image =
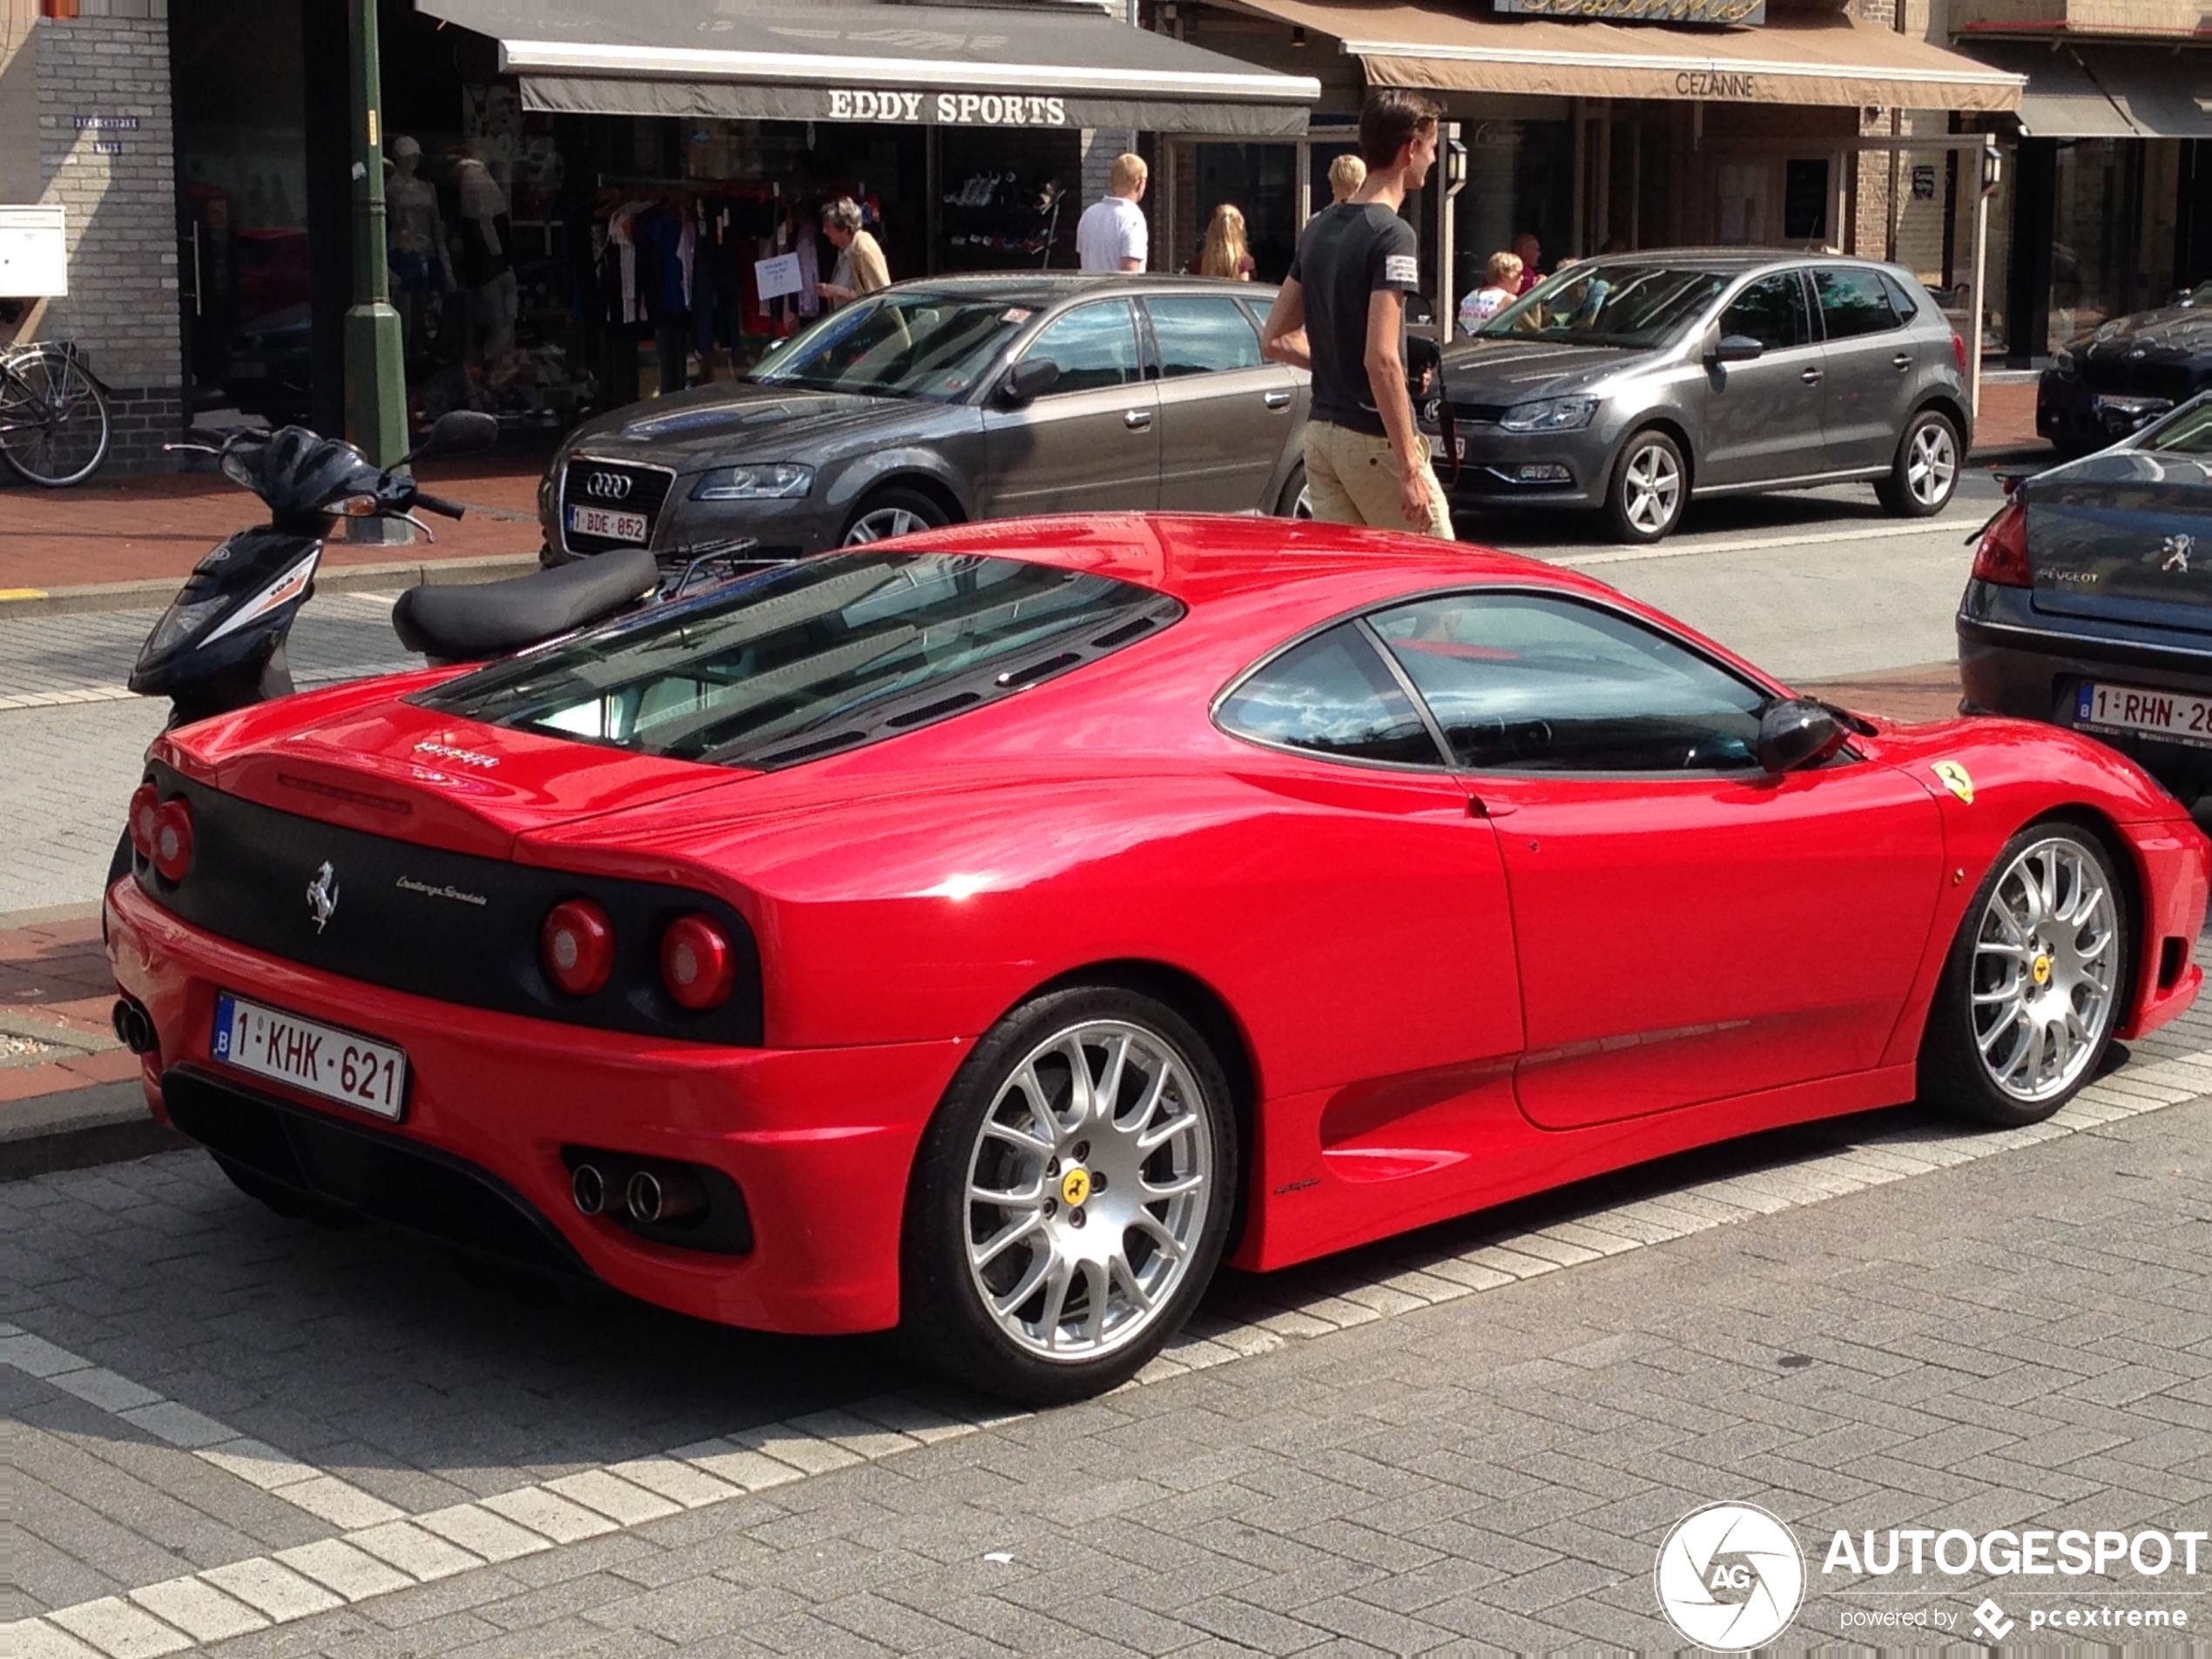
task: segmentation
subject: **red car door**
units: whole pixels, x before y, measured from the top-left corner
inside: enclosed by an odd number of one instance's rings
[[[1539,1126],[1561,1129],[1599,1123],[1871,1068],[1895,1025],[1923,948],[1941,873],[1940,823],[1932,794],[1905,773],[1851,757],[1777,778],[1757,768],[1754,747],[1764,691],[1624,611],[1559,595],[1491,591],[1415,602],[1372,618],[1378,632],[1423,696],[1498,831],[1514,918],[1527,1042],[1515,1083],[1522,1110]]]

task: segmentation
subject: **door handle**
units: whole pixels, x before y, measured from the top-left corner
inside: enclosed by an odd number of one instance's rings
[[[1807,387],[1815,387],[1820,383],[1822,377],[1822,371],[1817,368],[1807,368],[1801,373],[1800,379]]]
[[[1291,401],[1291,394],[1285,389],[1264,393],[1264,406],[1271,410],[1280,411],[1287,408]]]
[[[1131,431],[1140,431],[1149,429],[1153,419],[1152,411],[1132,409],[1124,412],[1123,420],[1125,427]]]
[[[1892,359],[1893,366],[1901,370],[1908,369],[1912,364],[1913,359],[1911,354],[1900,352],[1895,354]]]

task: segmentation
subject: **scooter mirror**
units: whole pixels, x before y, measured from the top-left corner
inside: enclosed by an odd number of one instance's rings
[[[468,454],[486,448],[496,441],[499,430],[497,420],[490,414],[474,410],[451,410],[437,418],[421,442],[409,452],[406,460]]]

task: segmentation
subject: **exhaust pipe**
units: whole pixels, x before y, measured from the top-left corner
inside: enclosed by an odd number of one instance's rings
[[[630,1178],[625,1195],[629,1213],[632,1221],[647,1226],[678,1221],[705,1209],[706,1197],[703,1185],[687,1171],[676,1167],[659,1170],[639,1169]]]
[[[571,1188],[572,1198],[578,1211],[586,1217],[599,1214],[604,1209],[606,1197],[604,1177],[596,1165],[584,1162],[577,1165],[572,1174]]]
[[[158,1038],[149,1014],[139,1003],[128,996],[118,998],[111,1012],[111,1023],[118,1037],[133,1055],[144,1055],[154,1052],[158,1049]]]

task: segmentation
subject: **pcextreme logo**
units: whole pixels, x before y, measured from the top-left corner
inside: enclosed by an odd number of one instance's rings
[[[1802,1602],[1805,1576],[1804,1558],[1793,1534],[1775,1515],[1756,1506],[1718,1502],[1694,1511],[1676,1524],[1661,1545],[1654,1579],[1658,1602],[1669,1622],[1685,1639],[1719,1652],[1743,1652],[1765,1645],[1791,1623]]]

